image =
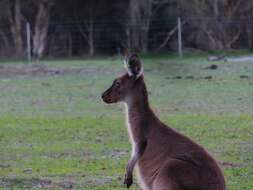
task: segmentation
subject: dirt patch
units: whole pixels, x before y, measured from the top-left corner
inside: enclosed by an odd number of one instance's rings
[[[101,157],[104,158],[116,159],[118,160],[125,157],[130,154],[129,151],[123,150],[116,150],[118,149],[114,150],[104,149],[103,151],[102,149],[102,154],[105,155]]]
[[[69,181],[64,181],[56,183],[56,185],[64,189],[73,189],[75,184],[73,183],[75,182]]]
[[[78,66],[56,67],[50,66],[43,64],[29,64],[31,65],[25,64],[20,64],[16,65],[0,65],[0,76],[9,77],[22,75],[20,76],[33,75],[64,75],[68,74],[71,75],[82,74],[89,75],[101,73],[106,74],[110,74],[111,70],[106,68],[100,67],[102,68],[94,67],[84,67]]]
[[[9,164],[0,164],[0,168],[8,168],[12,166]]]
[[[224,162],[226,161],[218,163],[223,167],[226,168],[233,168],[242,167],[242,165],[240,164],[229,162]]]
[[[218,65],[214,64],[211,65],[204,68],[205,69],[215,70],[218,69]]]
[[[76,152],[71,151],[67,152],[63,152],[59,153],[49,152],[44,154],[44,156],[49,158],[58,159],[64,157],[64,158],[79,157],[85,157],[83,156],[87,157],[91,155],[90,154],[89,152]]]
[[[20,178],[22,179],[12,178],[14,179],[8,178],[0,178],[0,187],[7,188],[18,187],[16,186],[28,189],[29,188],[35,188],[33,187],[40,188],[47,188],[53,185],[51,180],[35,179],[28,179]]]
[[[42,188],[51,189],[73,189],[75,185],[76,184],[72,181],[67,180],[59,181],[55,182],[49,179],[37,179],[15,178],[0,178],[0,188],[8,189],[12,189],[14,187],[18,187],[24,189]]]
[[[95,177],[88,177],[84,178],[84,183],[88,186],[95,186],[93,185],[97,186],[101,186],[112,183],[114,178],[115,177],[106,176],[108,177],[93,178]]]
[[[246,79],[251,78],[249,76],[245,75],[241,75],[240,78],[242,79]]]

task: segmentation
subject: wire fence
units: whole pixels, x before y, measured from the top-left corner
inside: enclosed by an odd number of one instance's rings
[[[141,23],[133,25],[126,22],[104,21],[84,22],[58,23],[50,23],[46,29],[46,33],[39,35],[36,39],[35,32],[35,26],[29,23],[23,23],[21,29],[15,33],[11,27],[7,25],[0,26],[0,59],[7,59],[18,58],[30,60],[35,54],[36,47],[43,49],[43,57],[63,58],[74,57],[78,57],[90,55],[109,54],[118,54],[121,47],[132,48],[135,46],[139,51],[156,52],[178,52],[180,56],[185,51],[197,49],[212,51],[222,51],[230,49],[248,49],[253,47],[253,21],[246,19],[238,19],[234,20],[228,19],[200,18],[176,18],[172,19],[159,19],[153,20],[146,26]]]

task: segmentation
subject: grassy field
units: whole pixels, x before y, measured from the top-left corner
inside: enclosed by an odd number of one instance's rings
[[[10,74],[0,74],[0,189],[55,189],[116,190],[124,189],[122,184],[125,166],[130,154],[130,146],[125,126],[124,111],[122,105],[105,105],[100,98],[101,93],[109,86],[114,78],[123,72],[122,61],[118,57],[83,60],[45,61],[41,64],[47,68],[52,68],[53,72],[21,72],[29,65],[19,68],[20,63],[0,63],[0,69],[7,64]],[[209,150],[219,161],[225,173],[227,184],[229,190],[253,190],[253,63],[241,63],[207,62],[205,57],[199,56],[189,56],[181,60],[166,56],[143,56],[145,72],[145,77],[149,91],[151,104],[154,110],[166,124],[189,136]],[[218,69],[214,70],[208,69],[209,64],[218,64]],[[139,189],[135,183],[131,189]]]

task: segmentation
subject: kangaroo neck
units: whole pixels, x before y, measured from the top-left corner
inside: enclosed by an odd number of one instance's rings
[[[148,100],[147,96],[141,96],[141,94],[139,94],[135,97],[129,98],[125,103],[127,118],[130,125],[133,126],[140,122],[148,119],[152,112],[149,106]]]

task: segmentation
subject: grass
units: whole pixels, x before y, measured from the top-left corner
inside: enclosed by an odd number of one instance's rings
[[[51,67],[73,68],[85,68],[83,72],[74,74],[54,75],[30,75],[0,76],[0,189],[82,189],[89,190],[124,189],[122,184],[126,162],[130,155],[130,151],[122,105],[105,105],[100,99],[100,95],[123,70],[121,60],[117,57],[87,60],[45,61],[42,63]],[[253,87],[253,63],[231,63],[215,62],[218,66],[217,70],[205,69],[210,64],[204,56],[190,56],[180,60],[175,57],[162,56],[160,57],[144,55],[145,76],[150,94],[151,105],[163,121],[179,131],[187,135],[208,149],[219,161],[223,168],[229,190],[251,190],[253,186],[253,116]],[[131,189],[139,189],[136,183]],[[243,75],[247,75],[246,80],[239,77]],[[212,79],[204,79],[210,75]],[[183,79],[177,79],[179,75]]]

